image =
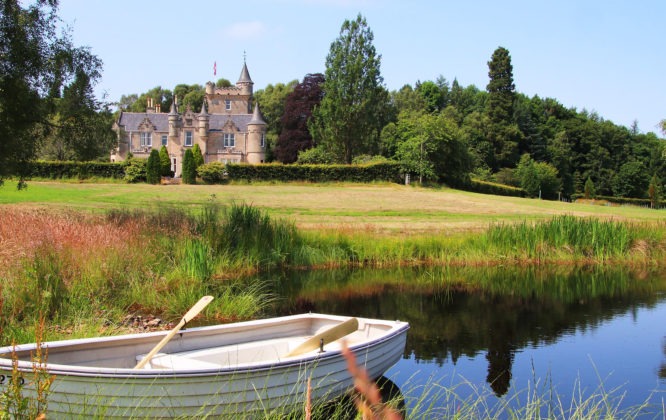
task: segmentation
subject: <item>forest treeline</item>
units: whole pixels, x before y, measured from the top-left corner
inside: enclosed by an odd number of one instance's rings
[[[531,97],[519,92],[514,85],[510,51],[498,46],[488,61],[489,83],[483,90],[473,85],[463,86],[455,79],[450,82],[441,76],[435,80],[417,81],[390,92],[384,87],[380,73],[380,58],[372,44],[373,34],[361,15],[343,24],[340,37],[333,42],[326,63],[326,72],[308,74],[300,81],[271,84],[255,93],[255,97],[268,124],[269,160],[287,163],[357,163],[386,160],[398,160],[415,179],[462,186],[474,178],[523,188],[528,195],[549,198],[566,197],[576,194],[658,199],[666,179],[666,143],[653,132],[641,133],[636,122],[629,128],[604,119],[596,113],[566,107],[553,98]],[[173,92],[158,87],[141,94],[123,96],[121,104],[132,111],[143,111],[148,97],[161,102],[163,109],[168,109],[175,93],[197,113],[203,101],[205,87],[198,85],[178,85]],[[229,80],[219,79],[218,86],[229,86]],[[345,50],[344,45],[356,46]]]
[[[521,187],[528,195],[552,198],[577,194],[660,199],[666,178],[666,143],[653,132],[641,133],[636,122],[629,128],[610,122],[595,113],[563,106],[555,98],[528,97],[515,88],[510,50],[498,46],[488,61],[488,84],[483,89],[442,78],[415,82],[389,92],[381,75],[381,56],[373,45],[374,36],[364,17],[360,15],[344,22],[326,57],[325,72],[306,74],[301,81],[270,84],[254,93],[268,126],[267,160],[285,163],[359,163],[383,161],[398,161],[413,180],[465,187],[473,179]],[[102,62],[87,48],[73,46],[70,35],[57,32],[57,2],[36,2],[24,8],[18,0],[7,0],[0,16],[0,61],[4,72],[0,80],[0,177],[20,174],[25,163],[36,158],[50,160],[108,160],[115,143],[111,103],[94,99],[93,88],[102,74]],[[203,85],[178,84],[173,91],[158,86],[143,93],[123,95],[116,105],[119,111],[145,112],[148,97],[165,112],[177,96],[179,104],[198,113],[206,95]],[[217,86],[231,86],[228,79],[219,79]]]

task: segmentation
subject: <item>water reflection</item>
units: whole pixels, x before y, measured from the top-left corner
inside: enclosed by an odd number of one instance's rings
[[[405,357],[413,357],[417,363],[434,363],[440,366],[448,360],[455,364],[461,356],[475,357],[484,353],[487,361],[487,382],[498,397],[507,393],[512,379],[512,367],[516,352],[529,347],[536,347],[555,343],[564,335],[577,331],[588,331],[619,314],[636,313],[639,308],[651,308],[666,298],[665,276],[647,272],[633,273],[595,268],[571,268],[552,270],[537,268],[524,269],[488,268],[415,268],[396,270],[341,270],[271,274],[269,281],[273,290],[280,298],[272,309],[274,316],[310,311],[410,321]],[[666,365],[652,366],[661,378],[665,377]]]

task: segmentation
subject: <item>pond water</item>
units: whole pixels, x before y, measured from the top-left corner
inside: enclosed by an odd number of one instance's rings
[[[574,406],[580,402],[610,404],[625,413],[645,403],[639,416],[661,418],[666,402],[666,276],[662,273],[578,268],[574,269],[436,268],[429,267],[395,270],[341,270],[272,274],[266,278],[272,293],[278,297],[270,315],[317,312],[408,321],[411,326],[403,359],[386,374],[403,392],[411,409],[451,413],[452,407],[464,400],[484,404],[489,415],[503,405],[525,407],[527,399],[550,400],[541,410]]]

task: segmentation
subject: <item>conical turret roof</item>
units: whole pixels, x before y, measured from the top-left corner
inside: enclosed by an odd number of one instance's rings
[[[246,63],[244,63],[239,79],[237,83],[253,83],[249,74]]]
[[[258,104],[255,104],[255,105],[252,117],[248,125],[267,125],[267,123],[263,120]]]
[[[201,117],[208,117],[209,115],[207,111],[207,103],[205,98],[202,103],[201,111],[199,115]]]

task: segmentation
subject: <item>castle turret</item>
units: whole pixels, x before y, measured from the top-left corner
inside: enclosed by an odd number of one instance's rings
[[[265,137],[267,126],[261,115],[258,104],[255,104],[254,111],[251,119],[248,123],[247,144],[246,149],[247,163],[253,164],[264,163],[266,151]]]
[[[235,85],[241,90],[241,95],[253,95],[253,82],[249,74],[246,63],[244,63],[239,79]]]
[[[204,99],[202,104],[201,111],[197,117],[198,123],[199,141],[201,150],[204,157],[205,162],[206,158],[208,147],[208,135],[210,116],[207,111],[206,99]]]

